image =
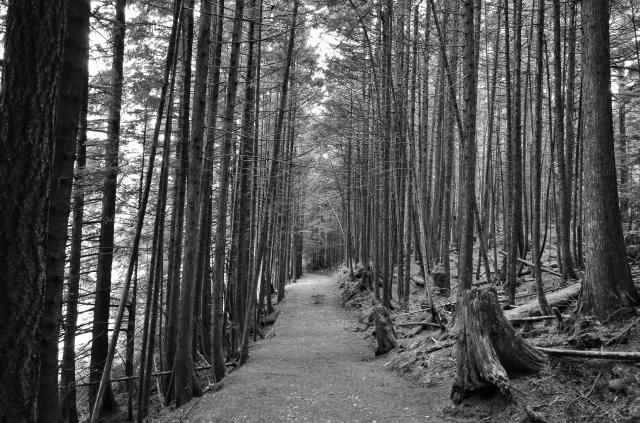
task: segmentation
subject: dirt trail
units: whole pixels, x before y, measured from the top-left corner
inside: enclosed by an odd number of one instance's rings
[[[329,276],[312,274],[304,277],[298,283],[287,286],[287,298],[274,329],[276,336],[257,343],[252,349],[248,363],[225,378],[223,389],[215,393],[210,393],[157,421],[162,422],[175,421],[194,422],[281,422],[285,421],[304,422],[445,422],[440,412],[447,397],[447,388],[427,388],[414,385],[383,367],[389,358],[376,358],[361,334],[344,329],[353,326],[356,316],[341,307],[339,293],[335,281]]]

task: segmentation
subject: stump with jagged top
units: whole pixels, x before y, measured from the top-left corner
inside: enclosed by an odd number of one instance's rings
[[[385,354],[395,348],[397,344],[396,336],[389,312],[385,307],[379,305],[374,308],[372,313],[375,326],[375,333],[378,346],[375,352],[376,355],[380,355]]]
[[[458,299],[456,310],[456,324],[454,330],[457,335],[457,375],[451,393],[453,403],[458,404],[465,398],[481,390],[498,388],[505,395],[510,396],[510,387],[508,375],[532,373],[541,369],[547,361],[546,355],[537,350],[516,335],[515,331],[504,315],[500,307],[495,290],[487,290],[473,289],[462,292]]]

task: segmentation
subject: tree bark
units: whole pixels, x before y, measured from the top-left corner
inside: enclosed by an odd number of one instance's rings
[[[221,295],[224,286],[225,250],[226,242],[227,222],[230,181],[230,171],[234,124],[234,116],[237,103],[236,99],[237,95],[239,52],[241,43],[245,4],[243,0],[237,0],[236,5],[232,37],[232,44],[230,56],[227,89],[223,122],[223,133],[222,148],[220,154],[220,175],[217,205],[218,210],[217,219],[216,240],[214,256],[214,289],[215,295]],[[214,316],[214,329],[220,334],[218,340],[222,338],[222,316]],[[234,306],[232,313],[236,312]],[[217,342],[214,338],[211,342]]]
[[[540,370],[546,362],[546,356],[516,336],[515,331],[501,311],[495,290],[474,289],[462,291],[456,307],[457,347],[457,375],[451,393],[452,401],[457,404],[472,394],[485,389],[498,388],[502,394],[510,396],[510,389],[508,375],[534,372]]]
[[[225,376],[225,361],[223,348],[224,338],[223,326],[224,320],[223,294],[224,286],[224,280],[217,272],[224,271],[216,266],[220,258],[218,250],[218,235],[225,232],[216,232],[216,249],[214,253],[214,266],[212,275],[212,294],[211,325],[212,365],[216,382],[220,381]],[[222,48],[223,31],[225,4],[225,0],[218,0],[218,13],[215,31],[216,35],[213,56],[213,66],[211,78],[210,118],[208,124],[209,130],[207,136],[208,151],[212,153],[216,134],[216,126],[219,92],[220,68]],[[225,186],[221,185],[219,189],[221,193]],[[224,164],[223,156],[220,163]],[[219,201],[218,207],[222,206]],[[213,160],[213,153],[210,158]]]
[[[78,423],[78,416],[76,398],[76,361],[75,344],[78,313],[78,298],[80,281],[85,194],[84,181],[86,168],[87,152],[86,144],[87,140],[88,82],[88,62],[83,70],[83,102],[80,116],[79,131],[76,152],[76,166],[73,197],[73,210],[69,268],[67,288],[66,313],[64,327],[63,353],[62,357],[60,391],[62,423]]]
[[[78,124],[83,101],[87,65],[89,50],[89,22],[90,4],[87,0],[79,1],[66,0],[66,25],[60,93],[57,106],[57,114],[55,144],[48,197],[47,227],[45,253],[46,257],[44,301],[44,307],[39,327],[40,351],[40,377],[37,407],[37,418],[41,421],[59,422],[62,418],[58,390],[58,366],[60,323],[62,319],[62,297],[66,256],[67,228],[69,217]]]
[[[556,177],[558,181],[559,189],[557,194],[559,210],[558,229],[559,239],[561,271],[564,279],[575,279],[576,275],[573,266],[570,244],[570,227],[571,199],[569,191],[567,165],[565,161],[564,132],[564,103],[562,95],[562,71],[561,67],[563,58],[561,50],[560,5],[560,0],[554,0],[554,88],[555,146],[556,150],[555,157],[558,166]]]
[[[464,178],[460,183],[463,194],[460,207],[462,233],[460,247],[460,255],[458,267],[458,275],[461,293],[472,287],[473,265],[474,211],[476,207],[475,188],[476,153],[476,123],[477,79],[475,59],[475,48],[474,21],[475,9],[474,0],[464,0],[464,38],[463,85],[464,107],[464,138],[460,140],[461,147],[463,174]]]
[[[35,422],[35,404],[38,387],[38,342],[36,334],[42,310],[42,292],[45,280],[45,251],[46,209],[55,132],[56,104],[60,88],[64,19],[64,0],[53,0],[45,2],[11,1],[8,7],[0,105],[0,154],[3,164],[0,168],[0,202],[2,209],[0,216],[0,244],[4,250],[0,257],[0,287],[3,293],[0,303],[0,311],[5,318],[0,338],[0,420],[10,422]]]
[[[247,38],[248,43],[245,81],[246,85],[245,89],[239,157],[236,208],[237,221],[234,227],[237,257],[235,282],[244,288],[238,292],[244,296],[241,298],[243,311],[241,317],[239,332],[240,337],[239,344],[242,349],[243,340],[248,334],[253,318],[248,306],[256,295],[256,289],[252,289],[250,282],[253,278],[251,272],[247,265],[250,261],[251,235],[250,230],[251,204],[252,200],[249,188],[249,183],[251,176],[251,166],[254,153],[254,122],[256,102],[256,75],[254,47],[256,42],[255,33],[258,15],[256,8],[256,0],[250,0],[247,16],[249,23]]]
[[[624,306],[634,306],[640,303],[640,295],[633,284],[627,262],[619,206],[614,154],[613,123],[611,102],[609,21],[609,1],[597,0],[584,0],[582,4],[582,53],[583,89],[588,94],[583,97],[584,149],[584,192],[585,238],[585,273],[579,307],[580,313],[591,313],[605,321],[612,312]]]
[[[206,85],[209,61],[210,18],[211,8],[210,0],[202,0],[200,13],[198,38],[196,54],[196,65],[191,133],[189,147],[189,158],[186,212],[184,253],[176,353],[174,364],[174,376],[176,405],[180,406],[201,393],[195,374],[193,359],[193,345],[194,305],[196,301],[196,290],[198,274],[198,255],[197,251],[200,245],[200,238],[203,228],[199,229],[200,195],[202,172],[202,158],[206,96]],[[187,9],[190,5],[194,2],[187,1]]]
[[[375,326],[375,331],[377,343],[377,347],[375,353],[377,355],[383,355],[395,348],[397,344],[396,335],[388,310],[382,306],[379,305],[374,308],[372,313]]]
[[[533,188],[532,229],[533,259],[536,285],[536,291],[541,313],[546,316],[550,311],[547,303],[542,280],[541,257],[542,250],[541,245],[541,212],[542,178],[542,132],[543,128],[542,111],[542,105],[543,93],[542,89],[543,73],[544,16],[545,12],[544,7],[545,0],[538,0],[538,10],[536,56],[536,71],[535,90],[534,94],[535,100],[535,131],[533,143]]]

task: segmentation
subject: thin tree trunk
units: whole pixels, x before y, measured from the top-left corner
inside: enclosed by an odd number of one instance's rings
[[[216,295],[221,295],[223,290],[227,223],[228,207],[228,198],[230,185],[230,171],[235,113],[238,81],[238,68],[245,4],[244,0],[237,0],[234,19],[227,88],[223,121],[223,137],[221,153],[219,189],[217,204],[218,209],[215,250],[214,257],[214,282]],[[214,330],[218,330],[222,323],[217,315],[214,315]],[[232,333],[231,353],[235,352],[233,339],[237,338]],[[219,335],[222,340],[222,332],[220,331]],[[232,313],[238,312],[233,308]],[[211,341],[216,343],[216,338]]]
[[[256,94],[256,73],[254,51],[255,41],[255,30],[258,16],[256,8],[256,0],[250,0],[247,13],[247,19],[250,23],[247,38],[248,44],[245,81],[246,82],[243,111],[241,135],[239,154],[237,193],[236,202],[237,206],[236,211],[237,220],[234,226],[234,239],[237,244],[236,249],[237,254],[235,270],[235,283],[243,288],[238,290],[242,303],[242,313],[238,314],[240,326],[238,335],[244,336],[244,331],[250,330],[243,325],[250,325],[252,315],[248,310],[248,305],[256,294],[255,288],[252,292],[249,282],[253,279],[250,269],[248,267],[251,243],[250,232],[251,203],[252,199],[249,184],[251,177],[251,167],[254,154],[254,138],[255,130],[254,125]]]
[[[113,58],[111,72],[111,102],[109,108],[107,135],[107,143],[105,152],[106,174],[103,185],[102,212],[96,282],[95,306],[93,318],[92,340],[90,370],[90,382],[99,382],[102,378],[108,354],[108,326],[110,314],[110,303],[112,267],[113,259],[117,180],[119,172],[119,158],[120,126],[124,72],[123,68],[125,41],[125,16],[126,0],[117,0],[115,6],[116,10],[112,37],[113,47]],[[89,386],[89,401],[90,409],[113,411],[117,409],[117,404],[109,383],[104,386],[105,391],[104,402],[95,406],[99,388],[98,383]]]
[[[559,211],[557,220],[561,265],[561,271],[564,279],[577,279],[573,266],[570,244],[570,218],[571,206],[568,179],[568,174],[565,161],[564,132],[564,104],[562,94],[562,63],[563,57],[561,51],[560,4],[560,0],[554,0],[554,87],[555,149],[555,158],[558,166],[557,177],[559,188],[557,195]]]
[[[87,147],[88,81],[88,64],[87,62],[82,71],[83,89],[83,94],[76,151],[76,166],[74,183],[72,225],[66,304],[66,314],[64,324],[63,354],[62,354],[60,390],[61,414],[63,423],[78,423],[77,398],[75,374],[76,374],[76,359],[75,346],[78,311],[78,300],[80,281],[85,194],[84,180],[87,156]]]
[[[223,346],[224,340],[223,331],[224,315],[223,298],[224,282],[223,278],[217,276],[217,265],[219,258],[216,251],[214,255],[214,265],[212,279],[212,293],[211,326],[212,364],[215,380],[220,381],[224,376],[225,370]],[[211,78],[210,115],[208,123],[207,150],[208,157],[213,161],[213,146],[217,133],[216,129],[219,93],[220,67],[221,62],[225,1],[218,0],[217,21],[215,27],[215,37]],[[219,188],[220,192],[227,189],[221,184]],[[216,232],[216,249],[218,238],[220,232]],[[224,158],[220,156],[222,164]],[[212,163],[207,168],[211,169]],[[205,187],[209,190],[209,184]],[[211,180],[214,175],[210,175]]]
[[[536,285],[536,291],[539,305],[542,315],[548,315],[550,310],[546,298],[542,281],[541,260],[541,242],[540,238],[542,181],[542,133],[543,127],[542,104],[543,94],[542,90],[543,72],[544,17],[545,13],[544,6],[545,0],[538,0],[537,40],[536,49],[536,74],[534,98],[535,98],[535,131],[533,143],[533,185],[532,234],[533,252],[532,250]]]
[[[185,227],[185,242],[183,262],[183,273],[181,289],[176,353],[173,370],[176,406],[180,406],[201,393],[195,374],[193,359],[193,334],[197,279],[202,276],[198,274],[198,249],[202,231],[199,227],[200,202],[201,198],[202,161],[206,95],[206,85],[209,61],[210,20],[211,6],[210,0],[202,0],[201,4],[196,55],[196,70],[195,74],[192,125],[189,147],[189,165],[187,179],[187,195]],[[187,1],[187,8],[193,5],[193,1]],[[188,19],[192,22],[192,16]]]

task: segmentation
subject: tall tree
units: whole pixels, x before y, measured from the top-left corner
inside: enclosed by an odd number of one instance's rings
[[[218,381],[224,377],[225,371],[225,361],[223,349],[223,334],[224,311],[223,300],[224,280],[222,277],[218,278],[216,273],[212,273],[213,280],[212,285],[211,329],[210,338],[211,336],[212,355],[211,360],[215,378]],[[211,84],[210,88],[211,92],[210,99],[210,115],[208,124],[207,145],[207,153],[213,162],[213,145],[216,134],[216,126],[219,92],[220,70],[222,47],[225,4],[224,0],[218,0],[218,11],[215,32],[214,50],[212,56],[213,68],[210,74]],[[209,164],[208,169],[209,177],[207,178],[212,179],[213,174],[212,164]],[[211,194],[208,185],[206,185],[208,202],[212,202]],[[222,270],[218,268],[214,267],[214,272]],[[216,238],[216,246],[218,239]]]
[[[464,138],[460,140],[461,146],[463,173],[464,178],[461,182],[463,203],[461,205],[462,235],[460,244],[459,275],[460,290],[467,290],[472,288],[473,259],[474,210],[476,206],[475,189],[476,154],[476,119],[477,97],[477,77],[474,48],[475,44],[474,15],[480,12],[475,10],[474,0],[465,0],[464,7],[464,51],[463,74],[464,120]]]
[[[103,371],[108,353],[108,326],[110,311],[110,299],[113,256],[117,181],[119,170],[119,153],[121,112],[124,74],[123,69],[125,41],[125,18],[126,0],[116,0],[112,35],[113,53],[111,72],[111,95],[109,110],[105,155],[106,173],[103,185],[102,214],[100,227],[99,250],[96,281],[95,304],[93,319],[90,371],[90,381],[95,383],[89,386],[89,405],[93,409]],[[109,410],[114,410],[118,407],[110,386],[106,386],[104,401],[99,407]]]
[[[228,206],[228,199],[230,180],[230,169],[233,137],[234,119],[236,104],[238,81],[239,58],[244,15],[244,0],[237,0],[236,4],[232,36],[232,46],[230,56],[227,87],[228,87],[225,100],[225,109],[223,119],[223,135],[222,148],[220,154],[220,170],[219,189],[217,203],[218,210],[217,215],[216,243],[214,253],[214,285],[215,295],[220,295],[224,280],[225,254]],[[221,316],[214,315],[213,330],[222,335],[222,331],[218,332],[222,325]],[[211,340],[215,343],[220,341],[222,337]],[[230,344],[233,346],[234,333]],[[230,353],[235,354],[236,350]]]
[[[535,95],[535,122],[533,146],[533,161],[532,165],[533,179],[533,188],[532,229],[533,259],[536,284],[536,291],[540,309],[543,314],[548,314],[550,310],[546,300],[543,288],[541,265],[541,236],[540,232],[541,220],[542,171],[542,140],[543,122],[542,109],[543,93],[542,89],[543,75],[543,64],[544,20],[545,13],[544,6],[545,0],[538,0],[538,11],[536,53],[536,75],[534,97]]]
[[[85,80],[88,76],[85,71],[89,56],[89,24],[90,4],[89,0],[66,0],[66,25],[62,74],[60,85],[60,96],[58,100],[55,143],[49,191],[48,218],[46,240],[46,278],[44,296],[44,307],[39,329],[40,347],[40,380],[38,394],[38,420],[43,421],[59,422],[61,418],[61,412],[58,391],[58,361],[60,326],[62,318],[62,299],[67,237],[76,143],[79,119],[84,97]]]
[[[248,312],[247,306],[252,300],[251,296],[255,296],[257,291],[250,289],[251,271],[245,264],[250,262],[251,239],[250,224],[252,198],[249,186],[251,175],[251,166],[254,154],[254,121],[256,105],[256,68],[254,48],[256,40],[255,33],[258,15],[256,7],[256,0],[250,0],[247,16],[249,21],[246,72],[246,82],[239,153],[236,190],[236,223],[234,227],[234,237],[237,264],[231,268],[236,270],[235,282],[245,289],[239,290],[239,294],[245,294],[239,299],[243,304],[244,314],[238,316],[241,320],[238,344],[242,348],[244,336],[248,336],[249,326],[253,320]]]
[[[463,199],[463,237],[461,248],[459,268],[460,280],[458,301],[456,309],[456,322],[453,330],[457,336],[457,374],[451,393],[453,403],[458,403],[471,393],[487,387],[497,387],[505,394],[509,393],[510,386],[508,381],[507,372],[525,372],[539,369],[545,361],[545,356],[517,337],[514,330],[504,316],[498,302],[497,296],[494,290],[472,289],[473,257],[473,237],[475,198],[475,165],[476,161],[475,120],[477,84],[474,48],[474,16],[476,12],[473,0],[464,0],[464,35],[465,39],[464,70],[465,129],[462,141],[464,161]]]
[[[561,255],[560,259],[563,278],[576,278],[570,246],[570,226],[571,200],[569,188],[567,166],[565,154],[564,103],[562,91],[563,82],[562,73],[562,63],[564,57],[561,51],[560,4],[560,0],[554,0],[554,93],[555,143],[555,159],[558,167],[556,175],[559,188],[557,194],[558,198],[559,216],[558,222],[559,244]]]
[[[384,9],[380,11],[383,28],[382,36],[384,69],[383,89],[384,93],[384,120],[383,124],[384,136],[381,141],[382,161],[382,190],[383,194],[382,203],[383,211],[380,224],[382,225],[382,285],[383,289],[382,296],[382,306],[391,307],[391,285],[393,273],[390,257],[391,245],[391,208],[390,193],[392,189],[392,182],[390,176],[390,162],[391,156],[390,152],[393,144],[392,91],[393,82],[392,51],[393,21],[393,0],[386,0]]]
[[[585,273],[579,307],[580,312],[594,314],[603,320],[622,307],[639,305],[640,296],[633,283],[627,263],[619,205],[614,152],[613,120],[612,116],[610,70],[609,0],[582,0],[582,53],[583,91],[588,94],[583,97],[584,195],[584,207]]]
[[[194,100],[191,135],[189,146],[189,160],[185,231],[185,242],[181,291],[176,355],[174,365],[175,398],[178,406],[190,400],[193,395],[200,395],[200,390],[195,375],[193,360],[193,322],[194,316],[193,309],[196,299],[196,279],[202,275],[197,275],[198,261],[197,250],[200,244],[199,240],[200,232],[199,227],[200,195],[202,172],[202,158],[206,96],[206,83],[208,74],[211,6],[210,0],[201,0],[198,41],[196,55],[196,71],[194,89]]]
[[[162,277],[162,273],[164,258],[164,239],[169,168],[170,164],[173,99],[176,76],[176,54],[180,22],[181,1],[174,2],[173,21],[167,51],[162,83],[152,142],[152,152],[149,164],[148,178],[152,176],[156,148],[160,135],[165,106],[167,104],[167,115],[157,198],[156,203],[156,213],[153,231],[152,250],[147,288],[147,293],[140,360],[140,366],[138,392],[137,420],[142,421],[147,409],[155,340],[155,331],[157,319],[158,299]],[[142,175],[140,185],[140,202],[148,200],[148,192],[142,188]],[[151,183],[148,179],[146,186]]]
[[[0,313],[6,317],[0,337],[0,421],[13,422],[35,422],[35,405],[38,388],[38,344],[36,336],[42,310],[42,295],[45,279],[45,263],[46,209],[55,134],[56,109],[62,65],[62,50],[65,22],[64,1],[29,2],[14,0],[8,3],[2,84],[0,91],[0,181],[0,205],[0,243],[4,252],[0,255],[0,287],[3,293],[0,303]]]
[[[85,204],[85,189],[84,185],[87,159],[87,146],[88,78],[88,62],[86,66],[83,70],[83,99],[76,154],[76,165],[73,198],[73,207],[70,254],[66,301],[66,314],[64,324],[64,344],[62,356],[60,390],[61,412],[63,423],[78,423],[76,380],[76,353],[75,348],[79,295],[82,254],[82,242]]]

